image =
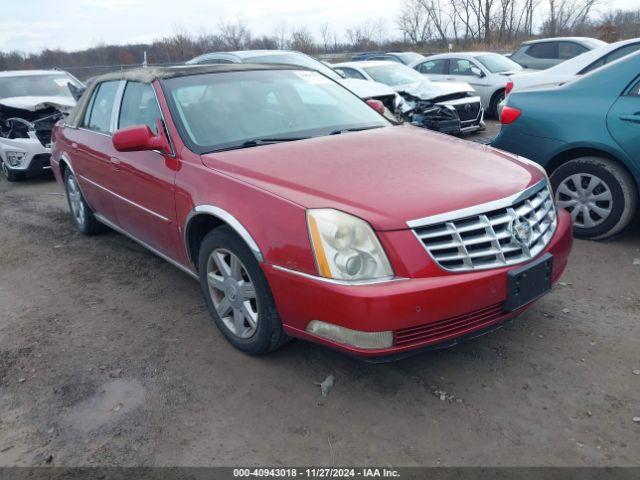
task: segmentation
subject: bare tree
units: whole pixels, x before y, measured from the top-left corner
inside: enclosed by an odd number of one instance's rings
[[[234,50],[240,50],[246,47],[251,42],[251,33],[244,20],[239,17],[234,21],[224,20],[220,20],[218,27],[220,31],[220,36],[226,48]]]
[[[544,35],[551,36],[574,33],[579,29],[585,26],[590,16],[590,14],[594,6],[599,3],[599,0],[548,0],[549,11],[547,17],[544,21],[542,31]]]
[[[324,22],[320,27],[320,35],[322,43],[323,52],[328,54],[333,38],[333,34],[329,26],[329,22]]]
[[[317,49],[313,36],[310,32],[306,27],[302,26],[291,33],[290,48],[294,50],[309,54],[315,53]]]
[[[288,48],[288,45],[290,28],[286,20],[281,20],[276,23],[272,31],[273,36],[277,45],[277,49],[284,49]]]
[[[433,36],[432,23],[428,13],[423,4],[420,0],[405,0],[401,12],[396,21],[398,29],[403,33],[404,41],[412,43],[419,47],[423,47]]]

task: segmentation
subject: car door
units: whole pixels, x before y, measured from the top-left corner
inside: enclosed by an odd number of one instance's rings
[[[618,144],[636,164],[638,170],[640,170],[640,77],[636,79],[634,84],[618,98],[609,111],[607,115],[607,126],[610,133]]]
[[[119,180],[115,192],[118,197],[118,223],[127,232],[151,247],[167,255],[175,252],[177,233],[175,210],[174,183],[176,170],[173,154],[167,154],[156,151],[138,151],[134,152],[116,152],[111,159]],[[154,88],[150,84],[128,81],[124,89],[120,106],[117,116],[117,125],[119,129],[137,125],[147,125],[154,133],[158,134],[158,121],[162,121],[162,116]]]
[[[427,76],[430,80],[435,81],[446,81],[445,77],[447,76],[448,60],[446,59],[429,59],[417,65],[415,69],[420,73]]]
[[[472,86],[478,95],[480,95],[484,106],[487,106],[489,100],[493,92],[490,89],[489,78],[482,67],[474,61],[470,59],[453,58],[449,60],[447,80],[450,81],[465,82]],[[477,72],[481,72],[479,76]]]
[[[70,148],[69,154],[72,167],[87,202],[94,211],[112,221],[116,220],[116,210],[111,192],[117,182],[110,160],[111,156],[116,153],[111,140],[115,100],[121,85],[121,81],[106,81],[96,86],[93,91],[92,96],[84,113],[82,121],[77,129],[68,128],[65,132],[69,140]]]

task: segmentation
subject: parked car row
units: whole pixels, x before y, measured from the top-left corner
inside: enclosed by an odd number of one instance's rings
[[[363,60],[334,65],[335,70],[301,53],[256,51],[207,54],[179,67],[145,68],[99,76],[90,84],[71,113],[53,126],[51,170],[65,190],[73,222],[79,231],[90,236],[111,228],[132,238],[199,281],[212,320],[233,346],[251,355],[272,352],[292,338],[308,339],[365,358],[393,358],[426,348],[439,348],[489,331],[526,310],[553,287],[566,268],[574,229],[579,235],[603,238],[623,229],[637,205],[640,113],[640,53],[628,55],[561,86],[510,92],[502,111],[503,129],[490,147],[427,131],[459,132],[483,127],[483,99],[491,106],[495,86],[481,92],[453,77],[434,82],[414,68],[388,60]],[[435,58],[457,73],[470,72],[479,79],[507,81],[517,70],[508,59],[479,52]],[[365,87],[380,85],[392,93],[381,97],[365,95]]]

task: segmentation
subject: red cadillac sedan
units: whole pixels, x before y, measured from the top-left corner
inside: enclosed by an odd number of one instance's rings
[[[445,346],[490,330],[518,314],[551,289],[565,269],[572,242],[570,219],[566,212],[556,210],[545,173],[528,160],[487,147],[409,126],[394,125],[348,90],[317,72],[289,66],[222,65],[205,67],[149,68],[100,76],[85,93],[72,114],[54,129],[53,172],[65,189],[73,221],[80,232],[91,236],[109,227],[124,234],[199,280],[212,319],[231,344],[249,354],[272,352],[293,337],[312,340],[358,356],[392,358],[419,349]]]

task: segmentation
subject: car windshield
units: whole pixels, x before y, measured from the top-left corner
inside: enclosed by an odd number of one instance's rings
[[[424,58],[426,58],[422,55],[414,52],[404,52],[400,53],[394,53],[395,56],[401,59],[404,64],[407,65],[411,64],[420,60]]]
[[[394,86],[412,83],[428,81],[428,78],[411,68],[398,64],[387,64],[383,65],[365,66],[362,68],[370,75],[373,80],[390,86]]]
[[[496,54],[487,54],[478,56],[476,58],[484,67],[492,73],[498,73],[516,71],[524,70],[522,66],[502,55]]]
[[[295,140],[350,131],[389,126],[389,122],[356,96],[340,85],[315,71],[277,69],[212,73],[180,77],[164,80],[163,85],[168,94],[171,111],[186,144],[197,153],[255,146],[264,143]]]
[[[71,83],[76,86],[81,87],[78,83],[68,75],[62,73],[60,74],[26,75],[0,77],[0,98],[4,98],[30,96],[59,96],[72,98],[72,95],[67,85]]]
[[[243,62],[248,63],[271,64],[281,64],[298,66],[315,70],[320,72],[328,77],[338,81],[342,79],[333,69],[318,61],[304,54],[288,53],[283,53],[284,54],[261,55],[263,56],[247,57],[243,58]]]

